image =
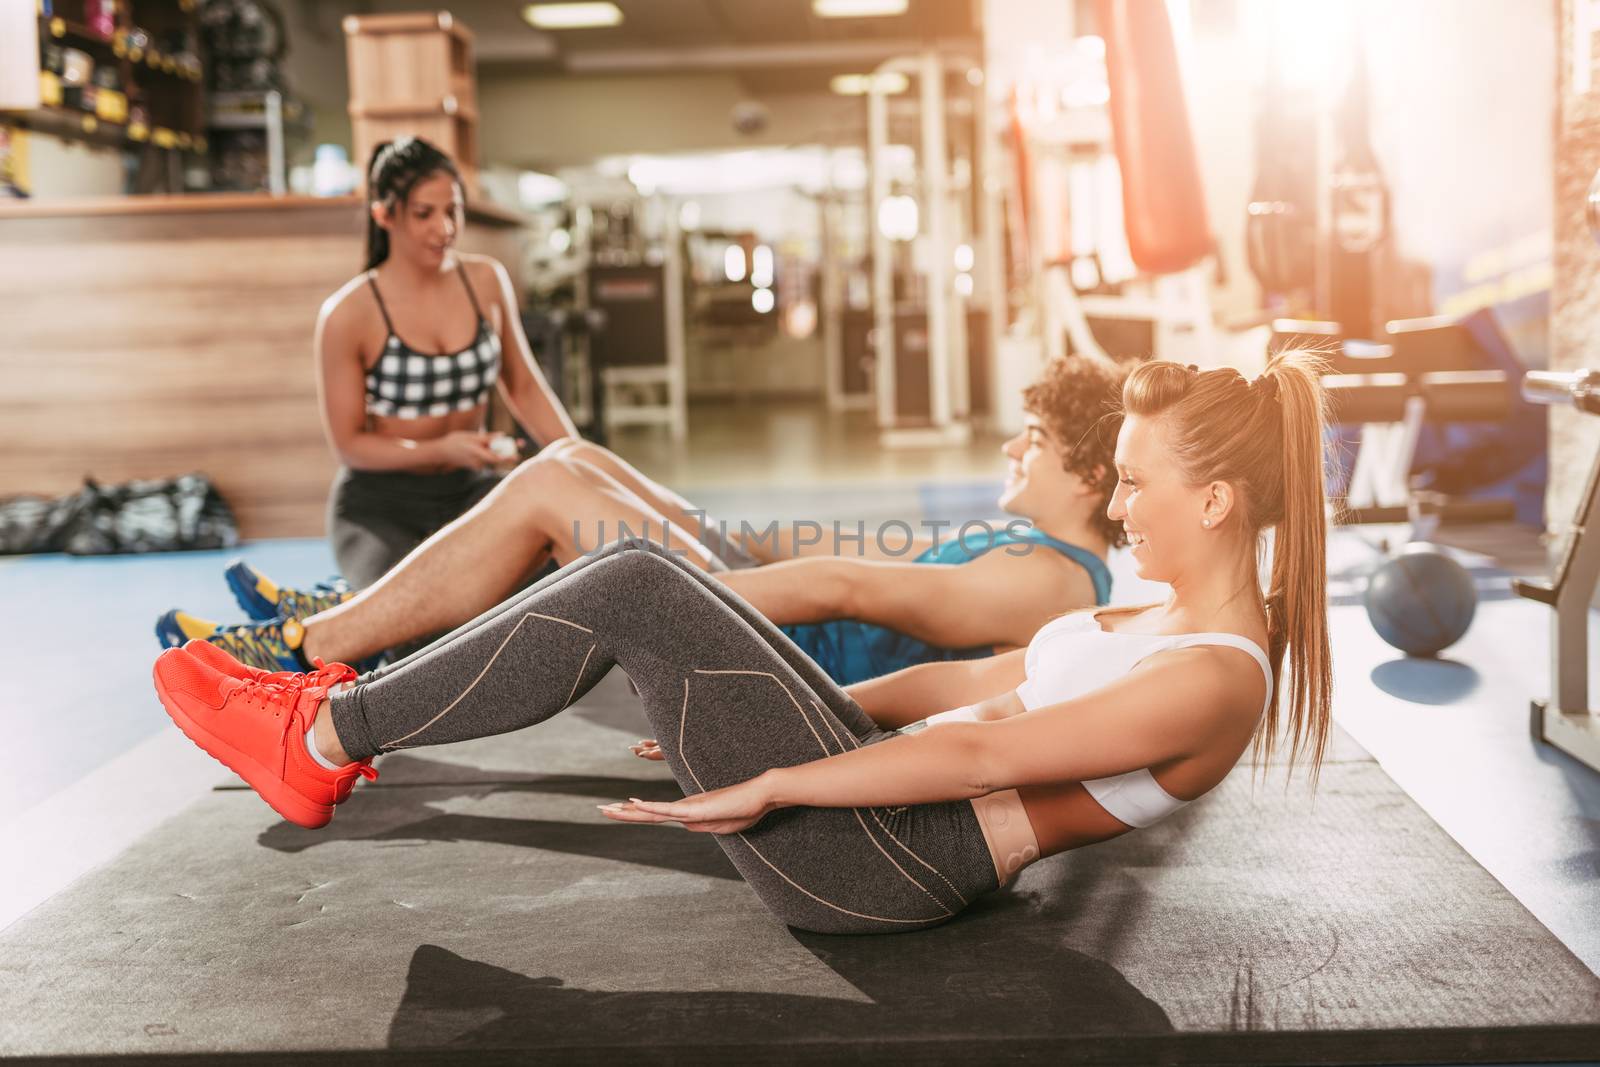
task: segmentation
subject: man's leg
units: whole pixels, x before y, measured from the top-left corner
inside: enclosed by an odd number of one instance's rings
[[[624,534],[662,543],[702,569],[717,569],[715,559],[693,536],[671,528],[639,498],[619,488],[602,488],[557,454],[538,457],[523,464],[473,508],[423,542],[394,569],[353,598],[304,622],[302,652],[306,657],[349,662],[458,626],[503,600],[551,557],[564,564]]]
[[[687,499],[648,477],[610,450],[585,440],[569,438],[556,444],[561,456],[592,472],[597,482],[620,486],[644,501],[651,509],[698,538],[732,569],[739,570],[772,560],[752,554],[751,546],[735,533],[732,537],[724,537],[717,522]]]
[[[562,458],[579,462],[604,473],[612,481],[620,485],[647,503],[654,511],[665,516],[674,523],[693,530],[699,512],[692,503],[680,495],[652,480],[613,452],[592,442],[576,438],[566,438],[552,446]]]

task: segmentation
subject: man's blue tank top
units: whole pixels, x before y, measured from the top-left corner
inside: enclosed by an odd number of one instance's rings
[[[993,654],[992,645],[960,649],[942,648],[882,626],[850,619],[779,627],[803,652],[843,686],[923,663],[979,658]],[[915,563],[960,564],[1009,545],[1030,544],[1051,548],[1082,566],[1092,579],[1097,607],[1109,603],[1112,576],[1103,560],[1085,549],[1056,539],[1032,527],[1016,531],[977,531],[964,538],[940,543],[915,557]]]

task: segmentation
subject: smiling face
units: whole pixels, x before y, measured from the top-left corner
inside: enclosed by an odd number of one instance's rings
[[[1218,483],[1197,487],[1187,485],[1166,439],[1163,424],[1159,416],[1127,415],[1120,430],[1116,450],[1118,482],[1107,510],[1108,517],[1124,524],[1139,577],[1168,584],[1185,574],[1207,550],[1207,535],[1220,531],[1220,519],[1226,515],[1228,499],[1221,499],[1222,509],[1218,510],[1219,496],[1230,498],[1232,492]]]
[[[1087,490],[1083,479],[1065,469],[1065,457],[1061,448],[1036,415],[1027,412],[1024,417],[1024,429],[1004,444],[1001,449],[1007,460],[1007,476],[998,504],[1004,512],[1036,520],[1059,509],[1062,503]]]
[[[424,269],[439,269],[464,225],[464,200],[461,186],[448,172],[439,171],[417,181],[404,201],[390,205],[373,204],[374,219],[389,232],[392,255],[404,258]]]

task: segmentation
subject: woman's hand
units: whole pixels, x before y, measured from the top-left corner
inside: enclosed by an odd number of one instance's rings
[[[743,783],[690,796],[671,802],[651,802],[633,798],[626,802],[600,806],[599,810],[607,817],[616,821],[639,823],[678,823],[690,831],[717,834],[737,833],[754,825],[778,806],[772,799],[760,776]]]
[[[659,746],[659,742],[654,739],[642,739],[636,743],[629,746],[632,753],[639,758],[655,761],[663,761],[665,757]]]
[[[430,441],[426,446],[438,462],[450,468],[481,469],[494,466],[503,460],[494,450],[490,444],[497,435],[482,431],[456,430]]]

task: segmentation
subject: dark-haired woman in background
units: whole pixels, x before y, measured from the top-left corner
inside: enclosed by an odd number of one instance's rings
[[[495,386],[513,415],[542,447],[577,431],[534,362],[520,323],[517,298],[505,267],[490,257],[459,252],[454,246],[463,228],[464,188],[451,159],[424,139],[403,138],[378,146],[369,165],[367,268],[323,303],[315,332],[315,347],[324,429],[341,466],[332,491],[327,528],[340,571],[356,589],[372,584],[428,536],[470,508],[499,481],[495,467],[515,454],[485,428],[487,401]]]

